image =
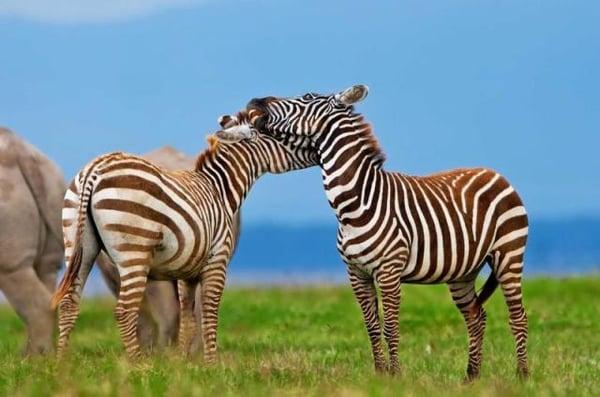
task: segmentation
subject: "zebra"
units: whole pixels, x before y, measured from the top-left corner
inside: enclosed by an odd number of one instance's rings
[[[257,111],[259,115],[253,119],[258,129],[290,144],[300,142],[318,152],[326,196],[338,220],[337,248],[347,266],[350,283],[363,315],[372,350],[375,370],[398,374],[399,310],[402,283],[430,284],[447,283],[455,304],[462,314],[468,331],[469,349],[466,380],[472,380],[480,375],[483,336],[487,319],[482,305],[500,284],[509,312],[510,326],[516,342],[517,374],[523,377],[528,376],[527,351],[527,317],[523,306],[521,285],[524,252],[528,233],[528,220],[522,200],[507,180],[495,171],[484,168],[463,168],[421,177],[383,170],[385,157],[368,123],[352,106],[367,97],[368,87],[357,85],[330,96],[310,93],[294,98],[269,97],[252,99],[247,106],[247,111]],[[381,328],[376,285],[380,288],[383,311],[383,333],[388,347],[389,363],[385,358],[381,340]],[[475,285],[476,277],[487,262],[493,270],[478,295]]]
[[[63,356],[78,313],[81,291],[99,251],[103,249],[117,266],[120,280],[120,288],[114,314],[128,358],[134,361],[140,358],[141,353],[136,333],[139,309],[148,278],[159,280],[177,280],[180,309],[179,343],[184,353],[189,354],[190,346],[196,327],[195,316],[201,327],[205,363],[214,364],[216,360],[218,310],[225,282],[227,265],[232,254],[236,230],[235,217],[243,200],[256,180],[265,173],[281,173],[316,165],[319,160],[313,151],[284,144],[267,135],[258,132],[251,126],[249,113],[241,112],[234,116],[223,116],[218,120],[223,129],[208,137],[209,147],[198,157],[195,170],[168,172],[137,156],[120,152],[105,154],[93,160],[75,177],[65,195],[63,213],[63,229],[67,270],[53,298],[53,307],[59,306],[59,338],[57,352],[59,358]],[[201,301],[194,306],[195,295]]]

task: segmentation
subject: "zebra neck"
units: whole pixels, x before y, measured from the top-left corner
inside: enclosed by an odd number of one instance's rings
[[[234,153],[232,151],[220,149],[216,156],[206,163],[202,170],[210,179],[220,194],[226,207],[228,212],[232,215],[238,211],[242,203],[255,181],[265,173],[261,164],[251,156],[243,156],[242,153]]]
[[[360,218],[376,204],[377,198],[377,191],[385,177],[385,173],[382,169],[383,156],[368,127],[362,123],[356,125],[355,129],[340,131],[330,134],[328,139],[321,143],[320,148],[323,183],[330,206],[334,209],[339,222],[343,224],[350,223],[353,219]]]

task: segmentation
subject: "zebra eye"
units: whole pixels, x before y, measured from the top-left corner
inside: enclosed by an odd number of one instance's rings
[[[305,100],[309,100],[313,98],[312,94],[309,93],[302,96],[304,97],[301,97]]]

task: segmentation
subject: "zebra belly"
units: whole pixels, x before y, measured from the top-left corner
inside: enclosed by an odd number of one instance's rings
[[[403,283],[416,284],[435,284],[452,282],[467,278],[479,272],[484,265],[487,254],[477,256],[477,258],[470,258],[464,255],[457,255],[448,262],[444,261],[437,261],[436,258],[426,258],[417,251],[411,251],[408,262],[401,277]],[[419,258],[421,259],[418,264]]]

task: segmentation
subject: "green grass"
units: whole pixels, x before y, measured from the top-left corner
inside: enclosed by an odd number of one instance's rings
[[[247,288],[227,288],[223,301],[219,333],[220,361],[215,368],[205,368],[200,359],[188,361],[179,357],[175,349],[147,359],[137,365],[130,365],[125,359],[111,311],[113,303],[109,300],[87,300],[73,334],[69,357],[59,364],[52,359],[21,359],[20,352],[24,337],[23,325],[7,306],[0,306],[0,395],[216,395],[220,396],[233,395],[436,395],[600,395],[600,277],[563,279],[531,279],[524,281],[525,301],[530,321],[530,365],[533,377],[525,383],[516,379],[513,340],[508,326],[506,307],[498,291],[487,305],[488,319],[481,379],[470,386],[461,384],[467,360],[466,333],[462,319],[452,303],[445,286],[404,286],[401,313],[401,353],[402,375],[396,378],[374,375],[370,350],[360,313],[349,287]]]

